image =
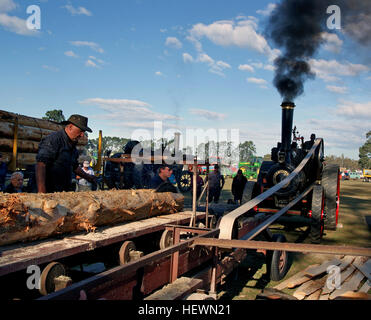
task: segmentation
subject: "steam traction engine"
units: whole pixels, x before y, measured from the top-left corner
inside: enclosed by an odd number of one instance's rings
[[[279,190],[259,203],[255,209],[259,212],[274,213],[287,206],[291,203],[311,185],[311,191],[306,194],[283,215],[276,222],[289,227],[297,227],[305,225],[310,225],[310,238],[313,243],[319,243],[323,235],[324,229],[335,230],[338,222],[340,174],[339,166],[324,163],[324,141],[320,138],[316,139],[313,133],[310,140],[304,142],[303,138],[297,137],[292,129],[293,117],[295,104],[291,102],[282,102],[282,132],[281,141],[271,150],[271,161],[263,161],[257,182],[248,182],[244,191],[243,202],[247,202],[256,196],[277,185],[292,174],[296,170],[297,174],[287,183],[282,186]],[[298,168],[312,148],[312,153],[305,164]],[[290,141],[292,132],[294,133],[294,142]],[[296,144],[301,140],[301,145]]]

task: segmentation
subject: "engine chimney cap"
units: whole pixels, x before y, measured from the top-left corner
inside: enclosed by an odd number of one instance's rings
[[[292,102],[288,101],[284,101],[283,103],[282,101],[281,107],[284,108],[295,108],[295,104]]]

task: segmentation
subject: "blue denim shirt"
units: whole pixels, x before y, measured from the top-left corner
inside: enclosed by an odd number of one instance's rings
[[[40,142],[38,152],[36,159],[37,162],[42,162],[46,164],[46,179],[45,183],[47,193],[54,192],[70,191],[71,187],[72,172],[78,167],[78,152],[76,147],[66,134],[65,130],[60,130],[49,135]]]

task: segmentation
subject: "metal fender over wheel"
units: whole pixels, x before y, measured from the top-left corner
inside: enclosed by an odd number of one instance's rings
[[[325,199],[324,209],[325,215],[325,225],[326,229],[332,230],[336,230],[338,219],[339,208],[340,200],[340,170],[338,165],[325,165],[322,176],[322,185],[324,189]]]

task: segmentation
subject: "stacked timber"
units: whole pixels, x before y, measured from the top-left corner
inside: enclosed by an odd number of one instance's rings
[[[111,190],[107,191],[85,192],[76,193],[72,192],[66,192],[47,194],[0,194],[0,246],[23,241],[31,241],[57,235],[81,231],[94,231],[98,226],[111,225],[124,222],[138,220],[160,215],[175,213],[183,210],[184,196],[178,193],[157,193],[152,190]]]
[[[360,256],[346,256],[323,262],[321,265],[311,265],[304,270],[285,280],[277,285],[272,289],[263,291],[258,297],[269,299],[287,299],[287,293],[282,292],[283,289],[291,289],[295,290],[291,297],[298,300],[367,300],[371,300],[371,294],[369,294],[371,287],[371,258]]]
[[[64,128],[64,126],[58,123],[52,121],[30,117],[0,110],[0,151],[3,155],[4,161],[7,163],[11,161],[13,149],[15,128],[16,121],[18,123],[17,138],[17,161],[20,166],[36,163],[36,156],[39,144],[42,139],[52,133],[60,130]],[[85,135],[84,138],[80,139],[78,146],[80,149],[87,144],[88,139]]]

